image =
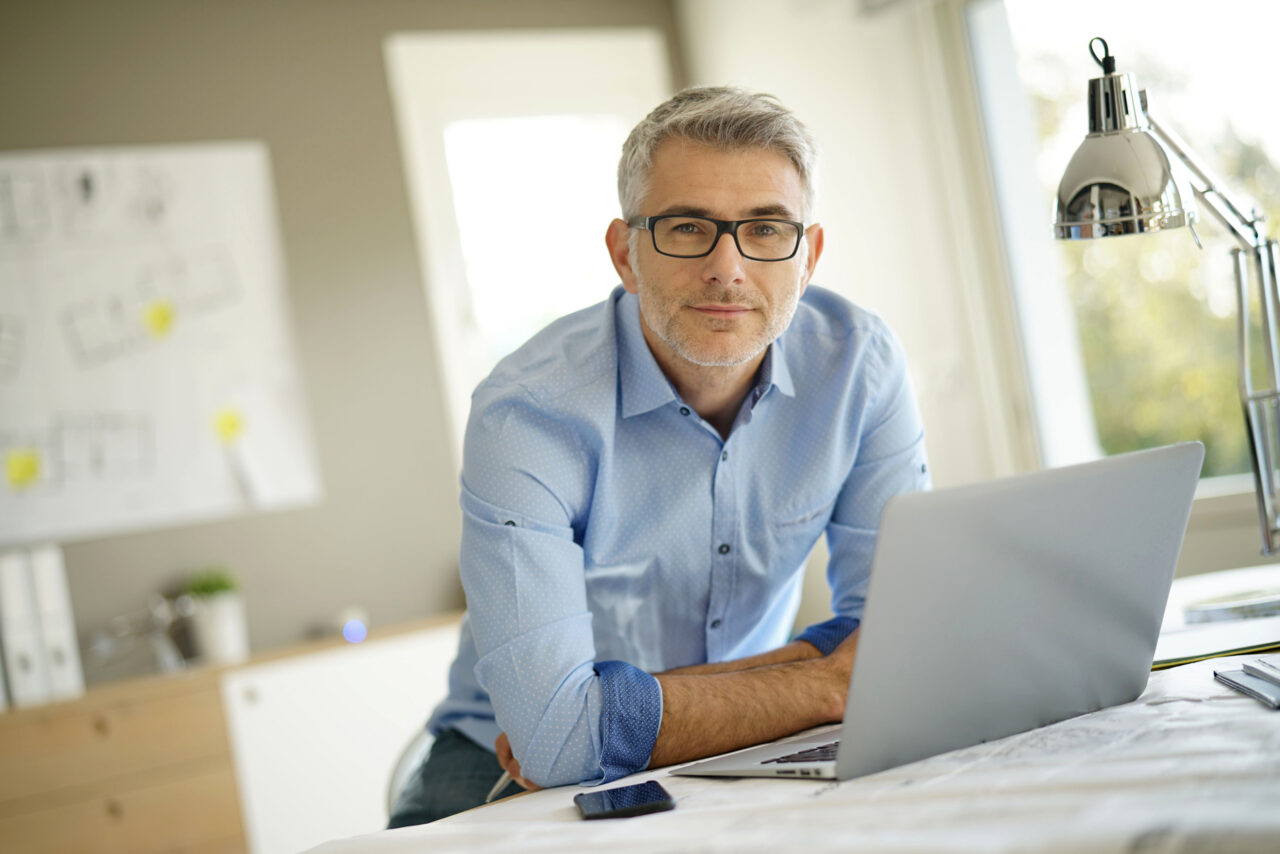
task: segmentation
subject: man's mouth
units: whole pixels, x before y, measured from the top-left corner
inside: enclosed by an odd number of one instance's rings
[[[696,311],[709,316],[726,318],[740,315],[751,311],[750,307],[734,304],[724,304],[714,303],[710,304],[691,305],[689,307]]]

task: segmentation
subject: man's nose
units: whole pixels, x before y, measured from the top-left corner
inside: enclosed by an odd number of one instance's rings
[[[706,258],[706,274],[708,278],[717,279],[724,281],[736,281],[743,277],[743,265],[744,259],[738,248],[733,235],[728,232],[720,235],[710,254]]]

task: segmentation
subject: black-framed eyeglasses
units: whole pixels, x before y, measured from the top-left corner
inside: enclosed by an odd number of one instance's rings
[[[627,220],[629,227],[650,230],[654,248],[660,254],[678,258],[696,258],[710,255],[722,235],[731,234],[739,252],[747,259],[761,261],[783,261],[792,258],[797,252],[804,229],[803,223],[776,218],[754,218],[736,221],[728,221],[705,217],[673,214],[644,217],[633,217]]]

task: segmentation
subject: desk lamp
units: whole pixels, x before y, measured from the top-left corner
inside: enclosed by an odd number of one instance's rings
[[[1137,89],[1132,75],[1116,73],[1116,62],[1103,38],[1095,38],[1089,42],[1091,56],[1102,68],[1104,76],[1088,81],[1089,131],[1064,171],[1057,193],[1054,232],[1057,239],[1076,240],[1144,233],[1189,226],[1196,241],[1197,210],[1184,188],[1189,187],[1195,200],[1226,228],[1240,246],[1232,250],[1238,305],[1238,346],[1239,392],[1249,438],[1263,541],[1263,554],[1270,555],[1280,548],[1280,528],[1277,524],[1277,486],[1280,482],[1280,295],[1277,289],[1277,270],[1280,265],[1280,244],[1266,238],[1260,227],[1263,216],[1230,195],[1174,132],[1158,123],[1147,111],[1147,92]],[[1259,351],[1265,364],[1265,382],[1256,382],[1250,363],[1254,333],[1250,318],[1250,288],[1256,286],[1260,311]],[[1102,58],[1093,48],[1101,42]]]

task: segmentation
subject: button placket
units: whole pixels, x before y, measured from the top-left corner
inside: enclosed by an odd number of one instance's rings
[[[710,586],[706,627],[707,639],[707,652],[710,660],[717,660],[725,654],[730,646],[729,639],[717,630],[723,626],[723,617],[727,610],[733,587],[733,576],[736,559],[733,543],[737,525],[736,486],[732,467],[727,465],[728,450],[722,445],[719,450],[718,459],[712,458],[716,474],[713,491],[710,568]]]

